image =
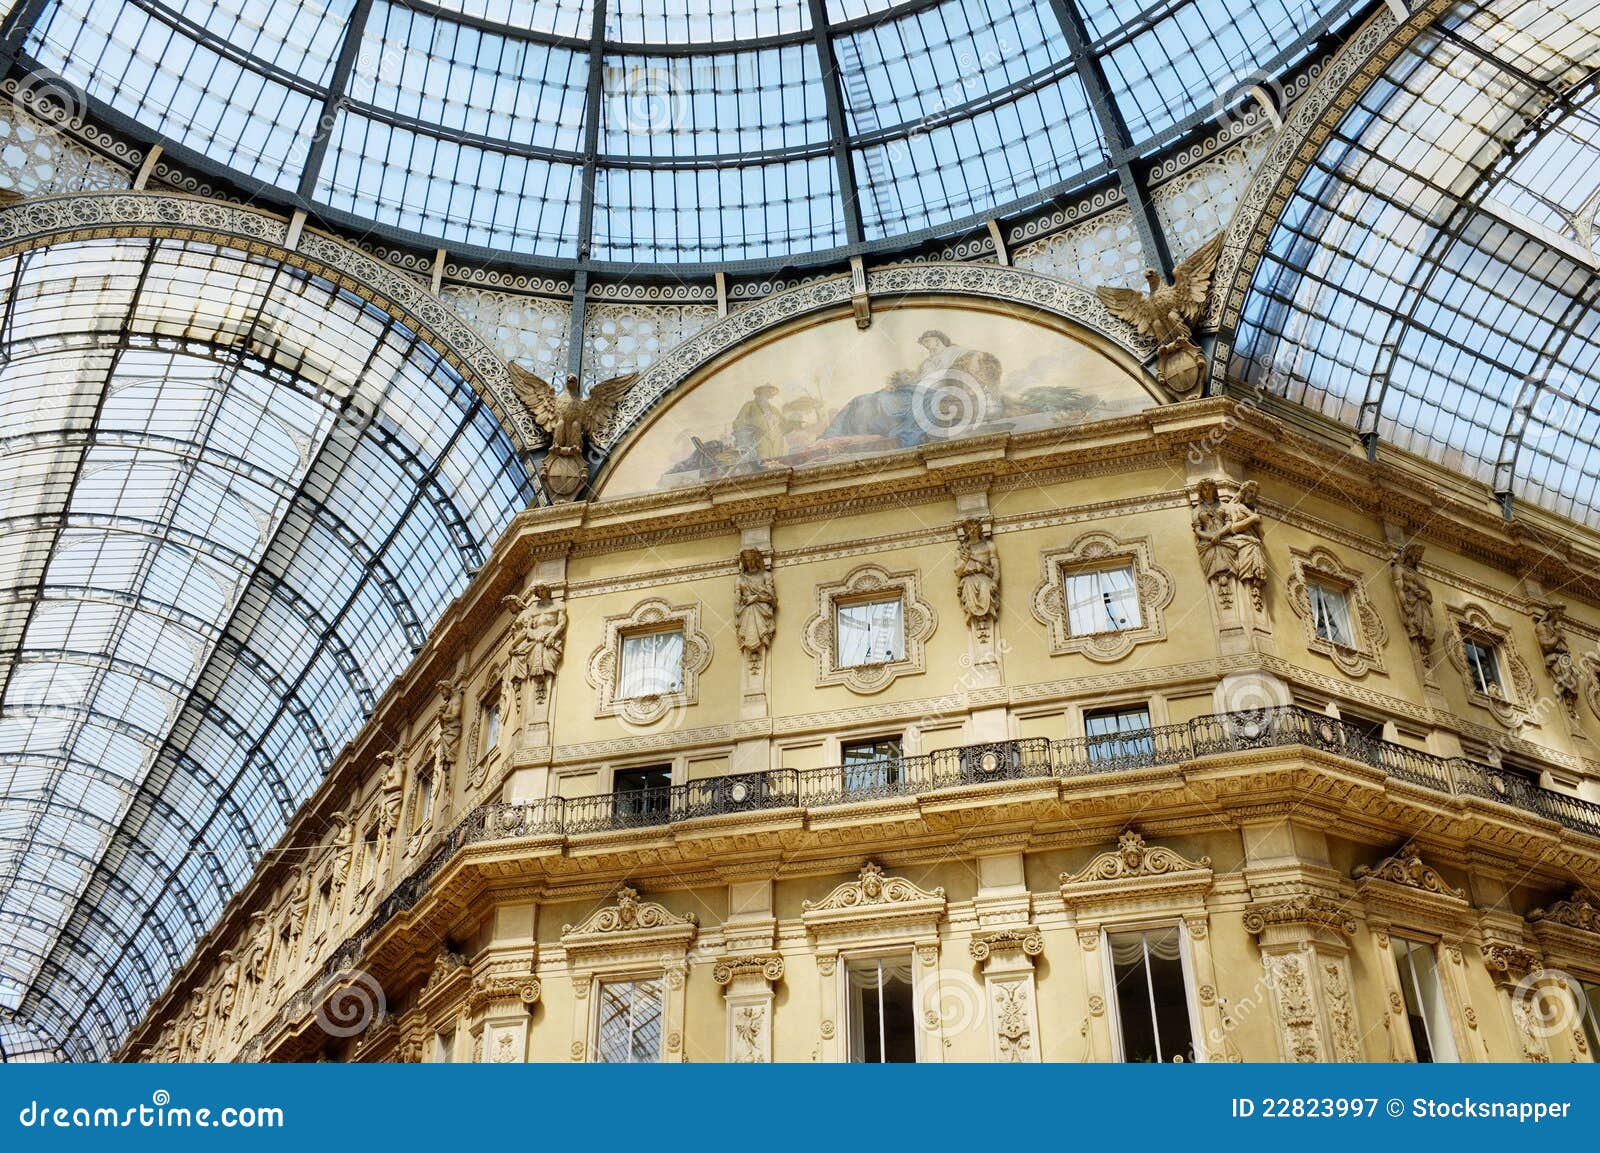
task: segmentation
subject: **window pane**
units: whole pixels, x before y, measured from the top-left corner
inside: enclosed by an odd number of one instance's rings
[[[637,816],[666,812],[670,805],[671,791],[671,769],[663,767],[621,771],[614,774],[615,807],[620,814]]]
[[[1161,929],[1108,935],[1123,1060],[1127,1062],[1193,1062],[1192,1028],[1181,951],[1181,937],[1176,926]]]
[[[858,792],[893,788],[899,784],[901,777],[902,744],[896,738],[877,738],[868,740],[848,742],[841,745],[841,760],[844,767],[844,786],[847,791]]]
[[[1147,707],[1140,706],[1134,708],[1094,712],[1085,715],[1085,733],[1089,740],[1087,752],[1090,762],[1128,758],[1147,760],[1154,755],[1153,741],[1149,733],[1151,726]]]
[[[1600,1061],[1600,982],[1579,982],[1576,988],[1571,990],[1576,997],[1582,1018],[1583,1028],[1588,1040],[1590,1052],[1593,1060]]]
[[[605,1063],[644,1063],[660,1061],[660,1049],[662,1000],[659,980],[652,979],[626,982],[605,982],[601,989],[599,1038],[596,1047],[596,1060]]]
[[[681,630],[668,631],[622,637],[621,666],[617,696],[621,699],[659,696],[682,691],[683,636]]]
[[[1353,647],[1354,639],[1349,617],[1347,596],[1344,591],[1312,582],[1308,587],[1317,637],[1340,646]]]
[[[1456,1061],[1456,1055],[1442,986],[1438,974],[1433,949],[1428,945],[1399,938],[1392,938],[1412,1038],[1418,1063]]]
[[[836,605],[836,667],[843,668],[884,663],[904,658],[902,602],[899,597],[884,600]]]
[[[1066,579],[1066,592],[1069,614],[1069,630],[1074,635],[1086,635],[1139,628],[1142,623],[1133,566],[1069,574]]]
[[[1468,637],[1462,642],[1474,686],[1478,691],[1487,694],[1501,687],[1496,650],[1494,646]]]
[[[912,981],[912,961],[908,955],[850,961],[846,966],[849,994],[851,1035],[850,1058],[853,1062],[880,1063],[912,1063],[916,1061],[914,1000]]]

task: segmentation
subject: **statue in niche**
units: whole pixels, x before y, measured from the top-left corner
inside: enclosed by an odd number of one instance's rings
[[[1198,499],[1191,519],[1202,568],[1208,581],[1214,586],[1220,608],[1229,609],[1232,603],[1232,583],[1235,571],[1236,549],[1230,534],[1229,518],[1221,500],[1215,479],[1205,478],[1198,483]]]
[[[568,375],[564,389],[558,390],[542,378],[512,362],[507,367],[513,387],[535,421],[552,439],[539,471],[540,479],[555,500],[570,500],[576,497],[588,480],[588,469],[584,457],[585,440],[609,422],[618,404],[637,374],[619,376],[594,385],[586,396],[581,394],[578,375]]]
[[[983,523],[970,518],[958,527],[958,596],[968,622],[977,630],[980,639],[987,640],[998,610],[998,563],[993,544],[985,533]]]
[[[438,715],[439,732],[436,753],[436,767],[440,781],[447,780],[456,762],[462,733],[462,687],[459,681],[440,681],[438,685],[440,700]]]
[[[1220,233],[1175,268],[1172,281],[1166,282],[1155,268],[1145,269],[1148,295],[1134,289],[1098,287],[1095,293],[1112,314],[1134,326],[1141,334],[1157,340],[1157,381],[1182,398],[1198,388],[1206,366],[1206,356],[1194,341],[1191,326],[1205,315],[1214,271],[1223,246],[1224,235]]]
[[[1556,688],[1558,695],[1570,718],[1576,720],[1578,716],[1578,700],[1582,685],[1579,673],[1567,642],[1561,630],[1565,615],[1565,605],[1558,602],[1546,602],[1533,607],[1534,630],[1547,670]]]
[[[1253,605],[1258,610],[1263,607],[1263,590],[1267,575],[1267,566],[1261,534],[1261,518],[1255,507],[1258,485],[1252,480],[1243,483],[1236,492],[1221,503],[1227,526],[1225,539],[1231,548],[1233,575],[1238,582],[1249,589]]]
[[[1391,561],[1403,625],[1408,636],[1424,662],[1429,660],[1436,633],[1433,611],[1433,595],[1420,571],[1420,562],[1424,549],[1420,544],[1410,543],[1397,551]]]
[[[547,583],[537,583],[522,596],[505,596],[502,603],[516,612],[510,658],[506,674],[508,690],[528,680],[533,681],[536,700],[542,704],[547,696],[549,682],[558,670],[563,656],[567,619],[566,612]]]
[[[352,857],[354,838],[354,829],[353,824],[343,811],[333,813],[332,820],[338,829],[333,842],[333,863],[330,876],[333,890],[337,892],[343,888],[347,880]]]
[[[739,555],[739,572],[736,591],[736,626],[739,644],[752,672],[758,671],[763,657],[775,634],[776,592],[766,557],[759,548],[743,548]]]
[[[398,827],[403,797],[404,763],[404,753],[401,747],[391,750],[387,750],[378,754],[378,761],[385,769],[380,788],[381,801],[380,820],[385,837],[391,835]]]
[[[260,984],[265,982],[269,967],[271,943],[271,934],[267,923],[268,917],[267,913],[259,911],[251,915],[248,942],[245,951],[244,976],[253,983]]]

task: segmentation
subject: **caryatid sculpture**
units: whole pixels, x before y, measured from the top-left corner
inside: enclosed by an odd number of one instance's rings
[[[1249,589],[1254,607],[1260,610],[1263,606],[1263,592],[1267,575],[1267,565],[1261,533],[1262,520],[1255,507],[1258,490],[1257,482],[1250,480],[1240,485],[1239,489],[1221,504],[1227,526],[1226,539],[1232,549],[1233,575],[1238,582]]]
[[[773,579],[768,567],[767,559],[761,550],[753,547],[742,549],[739,555],[739,572],[736,591],[736,626],[739,644],[752,672],[758,671],[763,657],[775,634],[775,620],[777,601]]]
[[[1437,636],[1433,611],[1433,595],[1420,571],[1420,563],[1423,552],[1422,545],[1412,542],[1396,551],[1391,561],[1404,630],[1424,663],[1428,662]]]
[[[551,436],[551,442],[538,474],[546,489],[556,500],[571,500],[581,492],[588,479],[588,469],[584,457],[584,441],[609,422],[618,404],[637,374],[619,376],[594,385],[586,396],[581,394],[578,375],[568,375],[564,389],[558,390],[542,378],[512,362],[508,367],[511,383],[536,423]]]
[[[530,679],[534,686],[536,701],[542,704],[546,699],[550,682],[557,672],[562,661],[568,616],[548,584],[537,583],[521,596],[505,596],[502,603],[516,612],[507,678],[514,687]]]
[[[982,523],[973,519],[962,522],[958,529],[958,595],[965,616],[983,640],[987,638],[998,612],[999,569],[993,542],[985,535]]]
[[[1229,609],[1232,603],[1232,584],[1236,568],[1236,546],[1230,535],[1229,517],[1220,498],[1217,484],[1212,478],[1202,478],[1197,487],[1197,500],[1192,516],[1192,525],[1203,572],[1215,590],[1220,608]]]
[[[1576,719],[1578,715],[1577,705],[1582,686],[1581,678],[1562,630],[1565,616],[1565,606],[1558,602],[1547,602],[1533,606],[1534,630],[1546,667],[1562,703],[1571,718]]]

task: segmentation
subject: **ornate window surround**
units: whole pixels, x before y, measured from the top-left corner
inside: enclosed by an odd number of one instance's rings
[[[600,982],[659,978],[664,988],[662,1062],[683,1062],[685,991],[688,952],[698,933],[698,919],[693,913],[679,916],[658,903],[641,899],[638,891],[626,885],[617,888],[615,903],[599,908],[577,925],[564,924],[561,935],[575,1000],[570,1058],[574,1062],[593,1061],[600,1022]]]
[[[1446,605],[1446,612],[1451,634],[1447,648],[1448,657],[1460,674],[1469,701],[1491,712],[1499,722],[1507,728],[1516,729],[1535,721],[1532,707],[1538,696],[1530,671],[1518,653],[1509,627],[1500,624],[1480,605],[1468,602]],[[1485,694],[1475,687],[1462,644],[1470,637],[1494,645],[1500,666],[1502,695]]]
[[[872,563],[856,567],[840,581],[821,584],[816,589],[816,610],[802,628],[802,647],[815,658],[815,686],[843,685],[858,694],[869,695],[883,690],[899,676],[923,673],[926,668],[925,646],[938,624],[934,606],[923,597],[919,571],[913,570],[893,572]],[[836,665],[836,606],[864,600],[886,599],[898,593],[901,601],[905,653],[900,659],[869,665],[841,668]]]
[[[1067,547],[1040,552],[1041,578],[1030,599],[1033,616],[1048,629],[1051,656],[1079,653],[1098,662],[1118,661],[1140,644],[1166,639],[1164,609],[1173,599],[1175,587],[1171,575],[1154,563],[1151,537],[1123,539],[1100,529],[1081,534]],[[1066,577],[1075,573],[1131,564],[1139,603],[1141,623],[1137,628],[1084,635],[1072,634],[1065,592]]]
[[[1189,859],[1166,847],[1147,845],[1141,833],[1131,829],[1122,832],[1117,848],[1098,854],[1081,871],[1060,873],[1060,891],[1071,925],[1076,929],[1088,993],[1088,1010],[1083,1030],[1088,1048],[1083,1060],[1112,1061],[1117,1050],[1110,1010],[1110,960],[1106,937],[1109,932],[1179,926],[1196,1055],[1199,1061],[1224,1060],[1225,1056],[1212,1045],[1212,1039],[1225,1037],[1217,1000],[1215,968],[1211,950],[1206,899],[1214,881],[1210,858]]]
[[[871,859],[861,866],[856,880],[837,885],[822,901],[803,900],[801,919],[816,948],[816,960],[822,983],[819,1026],[821,1061],[848,1062],[849,991],[844,975],[847,960],[911,952],[915,1004],[919,1015],[916,1045],[918,1062],[943,1062],[943,1021],[939,1012],[940,948],[939,928],[946,915],[947,904],[943,887],[925,890],[909,879],[889,875]]]
[[[1302,622],[1307,650],[1326,656],[1349,678],[1358,679],[1370,672],[1385,672],[1382,651],[1388,640],[1388,633],[1381,616],[1367,594],[1365,581],[1360,573],[1345,567],[1331,550],[1318,545],[1307,552],[1290,548],[1291,571],[1285,584],[1290,606]],[[1354,634],[1351,645],[1340,645],[1318,635],[1309,587],[1314,582],[1341,592],[1344,596]]]
[[[1414,850],[1406,846],[1373,866],[1360,865],[1351,873],[1381,956],[1379,968],[1386,990],[1389,1012],[1386,1022],[1391,1052],[1397,1060],[1414,1061],[1416,1056],[1404,1019],[1405,1007],[1391,933],[1432,947],[1458,1061],[1469,1062],[1481,1060],[1481,1050],[1469,1031],[1476,1029],[1477,1015],[1470,1002],[1464,969],[1463,941],[1476,925],[1477,913],[1464,891],[1451,885]]]
[[[649,725],[659,720],[674,709],[697,704],[699,676],[709,667],[713,652],[712,639],[701,630],[700,604],[673,605],[664,599],[652,597],[639,602],[630,612],[603,618],[603,641],[587,660],[587,680],[597,692],[595,718],[618,716],[630,724]],[[677,692],[621,699],[616,696],[621,665],[622,637],[674,629],[682,631],[683,645],[681,687]]]

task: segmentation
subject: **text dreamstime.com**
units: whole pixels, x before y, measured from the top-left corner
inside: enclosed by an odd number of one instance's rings
[[[167,1090],[156,1090],[149,1102],[126,1107],[100,1106],[60,1106],[32,1101],[18,1112],[19,1124],[30,1129],[141,1128],[189,1129],[194,1128],[283,1128],[285,1123],[282,1107],[225,1106],[220,1108],[171,1106]]]

